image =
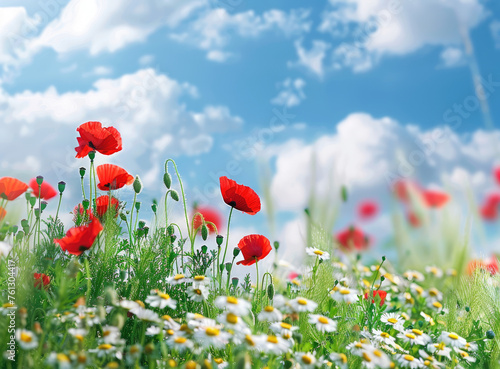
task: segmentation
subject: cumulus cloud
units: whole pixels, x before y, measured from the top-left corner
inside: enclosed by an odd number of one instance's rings
[[[382,57],[388,55],[405,55],[429,45],[434,46],[447,46],[461,44],[460,28],[471,29],[478,25],[486,16],[487,11],[479,0],[462,0],[458,1],[442,0],[426,0],[409,2],[378,0],[373,1],[351,0],[331,0],[329,9],[324,12],[322,22],[319,27],[320,31],[330,34],[334,37],[341,37],[345,39],[333,52],[333,66],[337,68],[346,67],[358,71],[364,71],[369,69]]]
[[[212,61],[223,62],[232,56],[233,54],[224,50],[229,43],[232,37],[236,35],[243,38],[255,38],[267,32],[279,32],[288,37],[308,32],[310,28],[309,11],[305,10],[292,10],[288,13],[281,10],[272,9],[267,11],[260,15],[251,10],[244,12],[232,14],[223,8],[216,8],[207,12],[188,24],[181,32],[172,33],[171,38],[179,42],[192,45],[207,52],[207,58]]]
[[[463,49],[455,47],[447,47],[442,51],[440,55],[441,63],[442,67],[446,68],[450,68],[462,66],[466,65],[466,56]]]
[[[324,62],[326,55],[327,50],[332,46],[328,43],[320,40],[314,40],[310,49],[309,50],[304,47],[302,39],[298,39],[294,43],[298,59],[297,61],[288,63],[289,67],[295,67],[295,66],[303,68],[319,77],[323,76],[325,67]]]
[[[283,105],[287,107],[292,107],[298,105],[306,98],[305,94],[303,90],[306,84],[304,80],[299,78],[292,80],[291,78],[287,78],[282,82],[277,85],[281,90],[278,95],[271,100],[272,103],[278,105]]]

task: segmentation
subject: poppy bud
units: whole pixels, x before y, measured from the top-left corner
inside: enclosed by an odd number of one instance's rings
[[[466,312],[470,312],[470,307],[468,306],[466,306],[465,309]]]
[[[19,231],[16,235],[16,241],[20,242],[23,238],[25,234],[25,232],[21,231]]]
[[[37,219],[38,218],[40,217],[40,210],[39,208],[35,208],[34,211],[34,213]]]
[[[18,228],[18,226],[16,225],[11,227],[10,226],[9,233],[14,234],[17,232]]]
[[[66,183],[63,181],[60,181],[58,184],[58,189],[61,195],[64,191],[66,186]]]
[[[146,224],[146,222],[142,220],[138,222],[138,228],[144,228]]]
[[[137,202],[136,201],[135,206],[136,211],[139,211],[141,206],[141,202]]]
[[[235,289],[237,287],[239,282],[239,278],[235,277],[233,278],[232,279],[232,284]]]
[[[32,208],[33,207],[34,207],[36,203],[37,198],[35,197],[31,197],[29,198],[29,202]]]
[[[380,277],[381,282],[383,282],[386,278],[383,276]]]
[[[96,155],[95,151],[90,151],[88,155],[89,158],[92,162],[95,158],[95,153]]]
[[[44,178],[43,176],[37,176],[36,179],[36,183],[39,185],[37,186],[41,186],[43,182]]]
[[[241,250],[237,247],[236,246],[233,250],[233,257],[235,258],[240,254]]]
[[[495,338],[495,334],[492,330],[488,330],[486,333],[486,338],[491,340]]]
[[[269,299],[272,300],[274,298],[275,290],[273,283],[270,283],[267,288],[267,294]]]
[[[225,238],[221,235],[217,235],[216,238],[216,242],[219,247],[221,246],[223,242],[223,238]]]
[[[341,191],[341,197],[343,201],[343,202],[347,202],[348,198],[348,192],[346,186],[342,186]]]
[[[154,204],[154,202],[151,206],[153,213],[155,213],[156,215],[157,209],[157,204]]]
[[[179,196],[177,192],[178,191],[173,190],[169,190],[171,198],[175,201],[179,201]]]
[[[175,230],[173,225],[171,225],[167,227],[167,231],[168,235],[173,235]]]
[[[47,208],[48,203],[46,201],[42,201],[41,204],[41,209],[42,211],[45,210],[46,206]]]
[[[220,272],[222,273],[225,267],[224,264],[220,264],[222,265],[219,265]]]
[[[80,167],[79,169],[79,173],[82,179],[84,178],[86,172],[86,168],[84,167]]]
[[[28,202],[30,200],[31,194],[30,192],[25,192],[25,198]]]
[[[170,189],[171,187],[172,179],[169,173],[168,172],[164,174],[163,179],[165,185],[167,189]]]
[[[120,218],[122,221],[126,221],[127,219],[126,215],[124,213],[120,213]]]
[[[278,241],[275,241],[273,245],[274,245],[275,250],[278,251],[280,244]]]
[[[206,254],[208,250],[208,247],[205,245],[204,244],[201,248],[202,253]]]
[[[230,272],[232,267],[232,263],[229,263],[229,262],[225,264],[225,268],[227,272]]]
[[[83,205],[84,210],[88,210],[90,205],[90,201],[88,199],[84,199],[82,202],[82,207]]]
[[[204,225],[203,223],[201,230],[202,239],[205,241],[207,239],[208,235],[208,228],[205,223]]]
[[[133,183],[133,188],[136,194],[140,194],[142,190],[143,186],[139,176],[137,174]]]
[[[386,257],[384,256],[382,256],[382,261],[385,261],[386,259]]]
[[[149,232],[149,227],[145,227],[143,228],[144,234],[144,236],[147,236]]]

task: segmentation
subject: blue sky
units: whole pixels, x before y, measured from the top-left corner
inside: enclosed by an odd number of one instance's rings
[[[470,65],[476,60],[482,78],[500,82],[500,5],[494,1],[466,0],[426,0],[400,3],[382,0],[344,0],[313,2],[293,0],[264,2],[192,0],[184,1],[155,0],[142,3],[121,0],[111,3],[100,0],[41,0],[36,2],[0,0],[0,126],[4,131],[0,142],[8,151],[0,162],[1,175],[14,175],[26,180],[40,173],[53,182],[69,179],[84,162],[72,160],[76,126],[88,120],[98,120],[117,127],[124,137],[124,152],[105,160],[119,164],[142,177],[148,190],[143,196],[160,197],[163,160],[172,156],[178,161],[194,200],[220,203],[219,197],[199,196],[213,188],[217,175],[224,174],[259,189],[256,158],[268,160],[272,169],[271,188],[280,225],[285,228],[299,224],[301,211],[307,202],[310,157],[315,151],[318,163],[318,194],[332,193],[328,178],[335,177],[336,185],[347,184],[353,197],[337,227],[352,223],[356,202],[375,193],[383,201],[388,201],[386,176],[400,169],[400,157],[407,158],[437,132],[446,132],[444,139],[431,141],[431,150],[413,164],[411,174],[426,185],[450,188],[467,180],[479,200],[495,186],[489,173],[498,156],[491,141],[499,132],[486,130],[484,115],[478,105]],[[450,109],[467,101],[473,107],[452,131],[447,130],[444,116],[457,117]],[[486,100],[494,122],[500,118],[500,95],[495,86]],[[263,217],[243,217],[238,225],[242,233],[258,230],[265,222]],[[383,217],[379,222],[366,227],[384,231],[379,239],[387,237],[390,221]],[[290,117],[288,123],[278,127],[282,115]],[[78,189],[69,192],[72,199],[78,200]],[[239,170],[227,172],[228,165]],[[474,48],[470,51],[467,36]]]

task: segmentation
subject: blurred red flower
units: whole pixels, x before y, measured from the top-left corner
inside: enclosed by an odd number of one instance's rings
[[[10,201],[14,200],[21,195],[28,189],[28,185],[14,178],[10,177],[4,177],[0,179],[0,198],[6,199],[6,200]]]
[[[80,125],[77,129],[81,137],[77,137],[79,146],[75,148],[77,153],[76,158],[82,158],[88,155],[88,153],[94,150],[104,155],[110,155],[122,150],[122,141],[120,133],[113,127],[102,127],[101,122],[93,122],[92,121]]]
[[[225,203],[232,207],[248,214],[253,215],[261,210],[261,205],[259,196],[249,187],[238,184],[234,181],[224,176],[220,178],[220,188]]]
[[[382,290],[376,290],[374,291],[373,292],[372,297],[380,296],[380,306],[382,306],[385,302],[385,300],[387,296],[387,292]],[[364,296],[365,299],[368,299],[368,293],[365,293]],[[372,299],[372,303],[375,303],[375,301],[376,300]]]
[[[99,179],[97,186],[100,190],[104,191],[120,189],[126,185],[131,185],[134,181],[134,177],[131,175],[124,169],[116,165],[110,164],[104,164],[96,167],[96,172]]]
[[[344,251],[361,251],[366,250],[369,246],[370,241],[368,237],[359,229],[353,226],[337,234],[336,239],[338,243]]]
[[[270,242],[266,237],[262,235],[253,234],[244,237],[239,241],[238,246],[242,253],[244,258],[244,260],[237,262],[238,265],[242,264],[247,266],[255,264],[257,260],[261,260],[265,258],[270,252],[272,248]]]
[[[407,216],[408,221],[413,227],[417,228],[421,226],[421,221],[419,217],[415,212],[411,211],[410,211]]]
[[[410,201],[410,193],[418,193],[421,191],[419,185],[415,183],[408,180],[399,180],[394,183],[393,187],[393,191],[397,199],[404,203],[406,203]]]
[[[371,200],[365,200],[358,205],[358,214],[359,218],[363,220],[367,220],[373,218],[378,213],[379,207],[377,203],[375,201]]]
[[[216,230],[212,224],[207,224],[208,229],[211,233],[221,229],[222,225],[222,218],[218,210],[212,207],[208,206],[199,206],[194,209],[195,212],[201,214],[206,222],[210,222],[215,224]],[[200,216],[196,215],[193,221],[194,229],[198,229],[202,224],[202,220]]]
[[[477,268],[483,269],[484,270],[490,272],[491,275],[496,275],[499,271],[499,267],[498,260],[494,254],[491,259],[487,261],[481,260],[471,260],[468,264],[467,268],[468,270],[468,274],[471,275],[474,273]]]
[[[96,200],[96,211],[99,217],[104,217],[104,216],[107,212],[109,208],[110,201],[108,195],[101,195],[103,196],[99,196]],[[119,201],[116,197],[111,197],[111,205],[114,210],[113,209],[115,218],[116,217],[118,216]]]
[[[48,200],[54,198],[57,194],[56,190],[47,182],[43,181],[40,188],[41,189],[40,193],[40,197],[41,199]],[[39,194],[39,187],[35,177],[29,181],[29,186],[33,191],[33,195],[38,198]]]
[[[5,217],[7,213],[5,209],[1,207],[0,208],[0,221],[2,221]]]
[[[91,215],[89,224],[71,228],[67,232],[65,238],[53,240],[55,243],[59,244],[62,250],[74,255],[79,256],[85,251],[91,248],[98,234],[102,231],[103,227],[99,221],[95,217]]]
[[[435,190],[426,190],[422,192],[423,200],[424,198],[424,203],[429,207],[436,208],[440,208],[444,206],[449,200],[450,199],[449,195],[443,192]]]
[[[489,221],[493,221],[497,219],[498,217],[498,207],[500,203],[500,194],[494,193],[488,195],[483,204],[480,208],[480,214],[483,219]]]
[[[48,275],[41,273],[34,273],[34,284],[35,288],[42,289],[42,286],[44,289],[48,288],[48,287],[50,283],[50,278]]]

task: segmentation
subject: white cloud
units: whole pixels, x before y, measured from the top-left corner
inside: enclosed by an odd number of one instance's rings
[[[245,38],[255,38],[260,36],[264,33],[273,31],[281,33],[288,37],[301,34],[309,31],[310,27],[309,12],[305,10],[292,10],[288,13],[280,10],[269,10],[260,15],[255,14],[252,10],[244,12],[232,14],[223,8],[216,8],[207,12],[189,24],[183,31],[172,34],[171,37],[178,42],[190,44],[202,50],[206,50],[208,59],[213,61],[222,62],[226,61],[232,54],[223,49],[229,44],[231,38],[236,35]]]
[[[500,22],[499,20],[495,20],[490,23],[490,28],[493,39],[495,43],[495,47],[498,48],[500,48]]]
[[[90,90],[83,92],[71,92],[59,93],[53,86],[42,92],[25,91],[11,96],[0,88],[0,127],[5,134],[0,135],[0,144],[4,151],[1,163],[2,173],[24,172],[33,177],[41,169],[51,178],[66,181],[83,162],[75,159],[76,127],[89,120],[99,120],[106,126],[112,125],[121,132],[124,150],[110,157],[99,156],[100,160],[110,160],[137,174],[154,173],[160,176],[159,169],[166,158],[178,155],[198,155],[211,150],[214,134],[241,127],[242,120],[230,113],[229,109],[223,106],[207,106],[201,111],[190,110],[184,98],[197,97],[196,88],[187,83],[181,83],[151,69],[146,69],[115,79],[98,79]],[[154,179],[161,184],[161,179],[150,175],[147,185],[151,185]],[[19,161],[26,157],[25,162]]]
[[[151,65],[154,61],[155,60],[155,56],[150,54],[146,54],[148,55],[144,55],[139,58],[139,64],[142,66],[147,66]]]
[[[463,66],[466,64],[466,57],[463,49],[455,47],[447,47],[441,52],[440,56],[441,62],[443,67],[448,68]]]
[[[48,25],[33,43],[32,48],[47,47],[53,48],[57,53],[66,53],[78,50],[89,50],[92,56],[103,52],[113,52],[122,48],[131,43],[144,41],[148,36],[159,28],[165,26],[173,28],[192,14],[196,10],[207,5],[205,0],[193,0],[177,1],[173,0],[141,2],[130,0],[105,1],[101,0],[71,0],[61,13],[59,17]]]
[[[330,48],[330,44],[320,40],[315,40],[312,42],[312,46],[310,50],[305,49],[302,45],[302,39],[295,41],[295,47],[298,58],[298,60],[294,62],[289,62],[289,67],[297,66],[302,67],[311,72],[319,77],[322,77],[324,73],[324,59],[325,59],[327,50]]]
[[[292,80],[291,78],[287,78],[287,79],[280,83],[279,87],[281,90],[277,96],[271,100],[272,103],[278,105],[283,105],[287,107],[292,107],[298,105],[306,98],[305,94],[303,90],[306,84],[304,80],[299,78]]]
[[[486,16],[487,12],[479,0],[462,0],[458,1],[444,0],[425,0],[408,2],[380,0],[367,1],[359,0],[330,0],[330,10],[325,11],[319,30],[323,32],[328,32],[335,37],[346,37],[345,41],[333,51],[333,67],[349,67],[356,71],[363,71],[372,67],[380,57],[387,55],[406,55],[428,45],[445,46],[461,44],[460,28],[471,29],[478,25]]]
[[[83,74],[84,77],[95,76],[96,76],[100,77],[109,75],[113,73],[113,69],[109,67],[105,66],[95,66],[90,72]]]

